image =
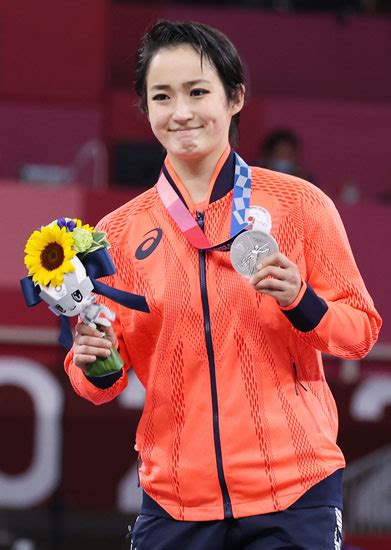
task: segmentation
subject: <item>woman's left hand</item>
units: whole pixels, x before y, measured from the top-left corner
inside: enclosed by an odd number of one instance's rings
[[[257,271],[251,278],[249,282],[255,289],[258,292],[270,295],[276,299],[280,306],[285,307],[293,303],[300,291],[302,284],[302,278],[296,265],[287,258],[284,254],[278,252],[264,259],[257,267]]]

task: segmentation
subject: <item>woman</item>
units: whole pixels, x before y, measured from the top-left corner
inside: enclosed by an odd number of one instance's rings
[[[155,135],[168,153],[157,185],[104,218],[98,227],[107,232],[117,272],[109,284],[146,296],[151,313],[146,315],[108,302],[117,315],[107,339],[80,323],[77,327],[73,350],[66,359],[66,369],[77,393],[98,405],[113,399],[127,386],[127,369],[133,368],[146,389],[145,406],[136,437],[144,499],[133,535],[136,549],[210,549],[339,548],[341,543],[341,481],[344,458],[337,444],[337,410],[323,373],[321,351],[350,359],[363,357],[376,341],[381,322],[355,264],[340,218],[329,198],[313,185],[294,177],[247,165],[232,149],[245,92],[242,66],[234,46],[217,30],[197,23],[160,21],[144,37],[137,53],[136,90]],[[246,245],[232,240],[249,237],[243,230],[251,221],[274,236],[279,250],[259,261],[253,267],[246,261],[256,250],[255,246],[235,262],[235,268],[249,268],[247,279],[234,270],[228,247],[239,253]],[[109,356],[111,344],[118,346],[125,365],[121,372],[88,380],[83,371],[96,357]],[[266,237],[268,248],[275,240]]]

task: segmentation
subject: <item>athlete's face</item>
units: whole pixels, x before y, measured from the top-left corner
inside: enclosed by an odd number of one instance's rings
[[[154,134],[167,151],[170,158],[189,159],[201,158],[219,151],[222,152],[228,143],[230,122],[233,115],[241,110],[243,103],[243,91],[235,101],[228,101],[223,85],[215,68],[205,57],[201,66],[201,56],[189,44],[160,49],[151,60],[147,76],[147,95],[148,117]]]

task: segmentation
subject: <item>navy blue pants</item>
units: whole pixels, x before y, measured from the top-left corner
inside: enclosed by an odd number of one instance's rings
[[[185,521],[178,521],[161,517],[146,515],[141,515],[137,518],[132,535],[132,550],[280,550],[340,550],[342,542],[341,537],[342,520],[341,511],[331,506],[321,506],[310,508],[289,508],[284,511],[235,519],[197,522]]]

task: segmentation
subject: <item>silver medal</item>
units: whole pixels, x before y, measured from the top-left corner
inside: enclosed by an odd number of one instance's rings
[[[274,238],[266,232],[259,230],[247,230],[236,237],[232,244],[230,251],[230,257],[232,265],[236,271],[245,277],[250,278],[256,271],[256,267],[262,260],[278,251],[278,245]]]

